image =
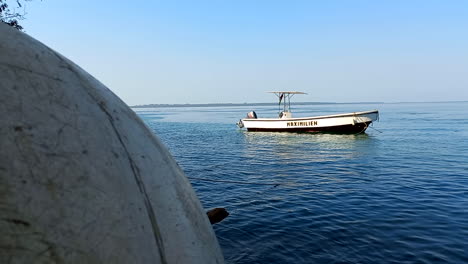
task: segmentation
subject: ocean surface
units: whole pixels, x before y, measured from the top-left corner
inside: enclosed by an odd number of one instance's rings
[[[381,119],[363,134],[353,135],[269,133],[241,131],[234,124],[249,111],[256,110],[258,117],[274,117],[278,110],[276,106],[196,107],[152,108],[134,109],[137,113],[167,146],[190,180],[205,209],[224,206],[230,213],[230,217],[213,226],[227,263],[460,263],[468,263],[468,102],[451,103],[346,104],[303,105],[292,108],[295,117],[379,109]]]

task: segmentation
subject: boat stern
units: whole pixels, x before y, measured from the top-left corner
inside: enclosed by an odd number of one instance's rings
[[[244,126],[244,124],[241,118],[236,124],[239,128],[243,128]]]

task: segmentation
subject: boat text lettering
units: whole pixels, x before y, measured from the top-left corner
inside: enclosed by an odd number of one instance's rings
[[[301,121],[299,122],[287,122],[287,127],[294,126],[315,126],[319,123],[316,121]]]

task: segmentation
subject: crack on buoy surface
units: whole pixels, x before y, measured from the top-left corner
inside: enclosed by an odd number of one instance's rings
[[[27,227],[31,226],[30,225],[30,223],[26,221],[19,219],[7,218],[2,219],[7,222],[12,223],[16,225],[21,225]]]
[[[136,165],[134,161],[131,157],[129,152],[119,132],[114,123],[114,119],[104,106],[106,105],[102,102],[99,102],[98,104],[102,111],[106,114],[111,125],[114,131],[126,154],[129,162],[136,182],[144,201],[153,231],[155,239],[158,245],[159,252],[161,260],[163,264],[167,263],[166,258],[164,252],[164,246],[159,228],[153,208],[140,174],[139,168]]]
[[[107,121],[108,120],[121,145],[124,150],[131,168],[135,181],[142,196],[146,209],[153,232],[153,234],[155,241],[158,246],[158,250],[160,258],[162,264],[167,264],[166,257],[164,251],[164,244],[162,239],[160,230],[157,222],[155,213],[152,205],[141,177],[139,169],[136,165],[134,161],[131,157],[129,152],[115,124],[112,116],[106,108],[105,103],[90,92],[87,83],[83,82],[81,78],[81,74],[74,69],[72,64],[71,66],[68,61],[57,54],[53,53],[61,62],[65,64],[67,69],[75,75],[77,79],[84,88],[84,91],[97,103],[99,107],[107,117]]]
[[[0,62],[0,65],[3,65],[7,67],[8,68],[14,68],[12,69],[23,71],[34,74],[53,80],[63,82],[63,80],[57,77],[51,76],[47,74],[35,71],[29,70],[31,69],[24,68],[20,66],[8,63],[2,62]]]

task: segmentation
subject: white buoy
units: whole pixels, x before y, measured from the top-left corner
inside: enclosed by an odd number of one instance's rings
[[[223,257],[212,228],[202,207],[184,174],[163,145],[127,105],[102,84],[76,65],[48,47],[19,31],[0,23],[0,263],[223,263]]]

